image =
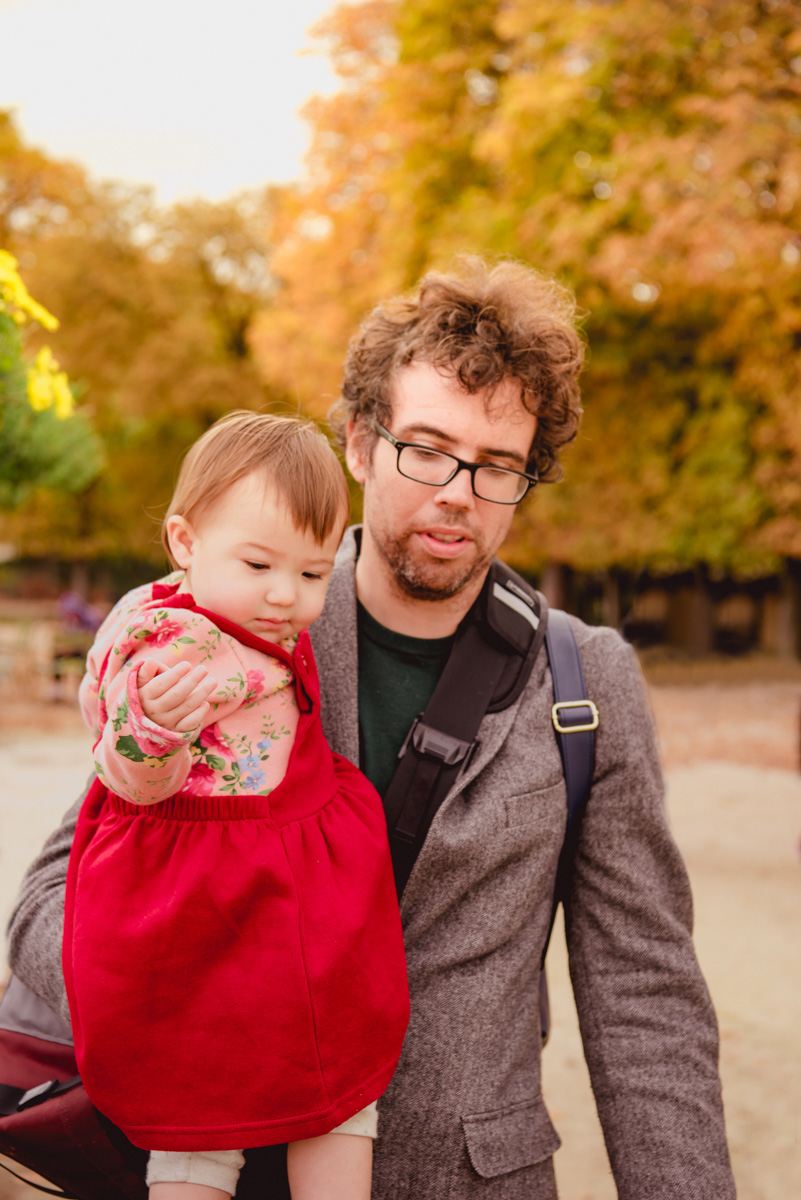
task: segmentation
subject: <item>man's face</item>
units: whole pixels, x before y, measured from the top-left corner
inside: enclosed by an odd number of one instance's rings
[[[446,485],[435,487],[407,479],[396,470],[397,450],[381,437],[372,448],[372,458],[356,424],[348,431],[347,462],[352,474],[364,487],[364,532],[399,589],[409,597],[435,600],[455,596],[472,582],[482,579],[509,529],[516,506],[499,504],[474,497],[469,472],[462,470]],[[428,363],[414,362],[398,372],[392,391],[392,413],[389,430],[397,439],[443,450],[469,462],[485,463],[525,472],[537,418],[522,405],[519,383],[506,380],[489,400],[484,392],[469,394],[452,375],[443,375]]]

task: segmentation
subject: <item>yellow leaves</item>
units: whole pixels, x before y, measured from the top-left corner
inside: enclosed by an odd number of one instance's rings
[[[42,411],[51,408],[59,419],[66,419],[74,413],[74,403],[66,373],[61,370],[49,347],[45,346],[38,353],[27,374],[27,398],[34,411]],[[59,321],[43,306],[31,297],[18,273],[16,259],[8,251],[0,250],[0,311],[8,314],[16,325],[22,325],[31,320],[51,331],[58,328]]]
[[[74,402],[66,373],[61,370],[49,347],[45,346],[40,350],[28,371],[27,394],[30,405],[36,411],[42,411],[52,407],[56,416],[60,419],[65,419],[71,416],[74,410]]]
[[[30,319],[51,331],[58,328],[59,321],[45,308],[31,297],[17,271],[17,260],[8,251],[0,250],[0,311],[6,311],[19,326]]]

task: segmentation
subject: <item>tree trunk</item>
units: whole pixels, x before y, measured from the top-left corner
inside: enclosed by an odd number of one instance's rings
[[[763,599],[760,617],[758,641],[759,649],[783,659],[795,658],[797,651],[793,588],[789,573],[783,572],[780,578],[779,593],[767,593]]]
[[[709,654],[713,647],[713,608],[707,582],[706,569],[700,565],[696,570],[693,582],[671,593],[669,600],[668,639],[671,645],[696,655]]]
[[[543,570],[540,587],[548,602],[549,607],[561,609],[565,608],[567,596],[566,575],[566,570],[563,564],[557,563],[548,563]]]
[[[603,588],[602,607],[603,623],[616,629],[620,627],[620,588],[618,575],[608,570],[603,574]]]

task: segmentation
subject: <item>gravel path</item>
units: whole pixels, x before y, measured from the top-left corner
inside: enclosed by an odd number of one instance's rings
[[[721,1065],[729,1134],[740,1200],[797,1200],[801,1195],[801,871],[798,845],[801,832],[801,777],[798,770],[801,679],[768,682],[721,682],[691,686],[651,685],[650,693],[667,770],[669,815],[693,882],[698,954],[718,1012],[721,1029]],[[87,741],[72,710],[54,707],[10,714],[0,734],[0,769],[5,784],[0,805],[0,918],[5,919],[25,867],[83,785],[91,763]],[[545,1057],[545,1093],[564,1145],[556,1158],[561,1200],[614,1200],[615,1195],[582,1056],[560,928],[555,931],[548,967],[555,1027]],[[29,1200],[38,1193],[0,1178],[0,1200]],[[29,734],[33,721],[50,732],[45,746]]]

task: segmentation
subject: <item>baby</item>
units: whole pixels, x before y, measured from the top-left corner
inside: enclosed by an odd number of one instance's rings
[[[177,572],[125,595],[106,619],[91,652],[80,694],[84,715],[95,732],[96,779],[82,810],[70,862],[63,957],[79,1067],[91,1101],[136,1144],[150,1150],[148,1180],[152,1200],[212,1200],[234,1194],[245,1147],[289,1142],[288,1171],[293,1200],[369,1200],[376,1100],[393,1076],[409,1015],[401,930],[380,797],[357,769],[328,749],[319,720],[319,690],[307,627],[319,616],[348,512],[347,489],[340,465],[325,438],[312,424],[263,414],[233,413],[212,427],[187,454],[164,524],[164,541]]]

